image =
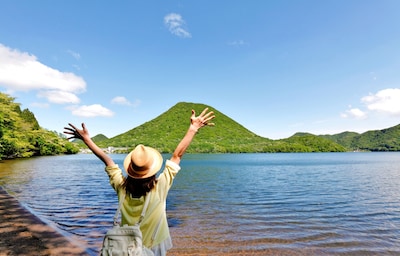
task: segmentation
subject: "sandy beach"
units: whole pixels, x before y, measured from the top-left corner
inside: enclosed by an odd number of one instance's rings
[[[33,255],[41,256],[44,255],[88,255],[85,251],[85,249],[74,244],[65,237],[24,208],[15,198],[11,196],[0,186],[0,256],[12,256]]]

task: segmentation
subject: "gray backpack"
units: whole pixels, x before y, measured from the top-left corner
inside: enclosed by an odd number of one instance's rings
[[[144,205],[139,221],[135,225],[131,226],[126,225],[122,226],[119,225],[118,220],[121,208],[125,198],[125,193],[122,197],[117,210],[114,217],[114,223],[112,228],[108,230],[104,238],[100,256],[154,256],[153,252],[149,249],[143,246],[142,239],[142,233],[140,229],[140,225],[145,215],[149,203],[150,195],[150,191],[146,197]]]

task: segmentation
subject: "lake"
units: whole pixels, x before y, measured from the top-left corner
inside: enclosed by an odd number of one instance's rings
[[[198,251],[207,250],[210,254],[236,252],[242,252],[242,255],[269,250],[320,255],[377,255],[400,255],[400,153],[358,153],[213,154],[186,154],[181,164],[182,169],[175,180],[167,201],[167,209],[174,250]],[[33,213],[68,237],[86,247],[90,254],[97,255],[104,234],[111,226],[117,203],[115,193],[109,184],[103,163],[91,154],[71,155],[0,161],[0,185],[16,198]],[[125,155],[113,154],[112,159],[121,166]]]

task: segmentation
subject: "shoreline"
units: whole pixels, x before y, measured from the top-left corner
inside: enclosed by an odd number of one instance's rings
[[[40,219],[26,208],[15,198],[9,194],[0,185],[0,256],[22,256],[26,255],[49,256],[67,255],[74,256],[90,256],[91,254],[84,248],[74,243],[50,225]],[[214,243],[209,241],[205,242],[193,241],[194,239],[180,234],[178,230],[171,230],[174,247],[166,254],[169,256],[204,256],[208,255],[225,256],[239,256],[246,255],[250,256],[281,255],[299,256],[312,255],[317,255],[314,250],[302,250],[298,251],[294,250],[276,249],[253,250],[244,248],[239,249],[237,244],[230,244],[218,242]]]
[[[44,256],[61,255],[84,256],[89,255],[85,249],[73,243],[55,229],[41,220],[20,204],[18,200],[9,194],[0,185],[0,256],[23,255],[33,255]]]

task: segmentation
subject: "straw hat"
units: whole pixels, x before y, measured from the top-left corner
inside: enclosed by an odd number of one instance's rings
[[[149,147],[140,144],[135,147],[135,149],[130,152],[126,157],[123,164],[126,171],[129,176],[136,179],[142,179],[150,177],[156,174],[160,169],[163,163],[163,159],[161,155],[158,151],[153,148]]]

